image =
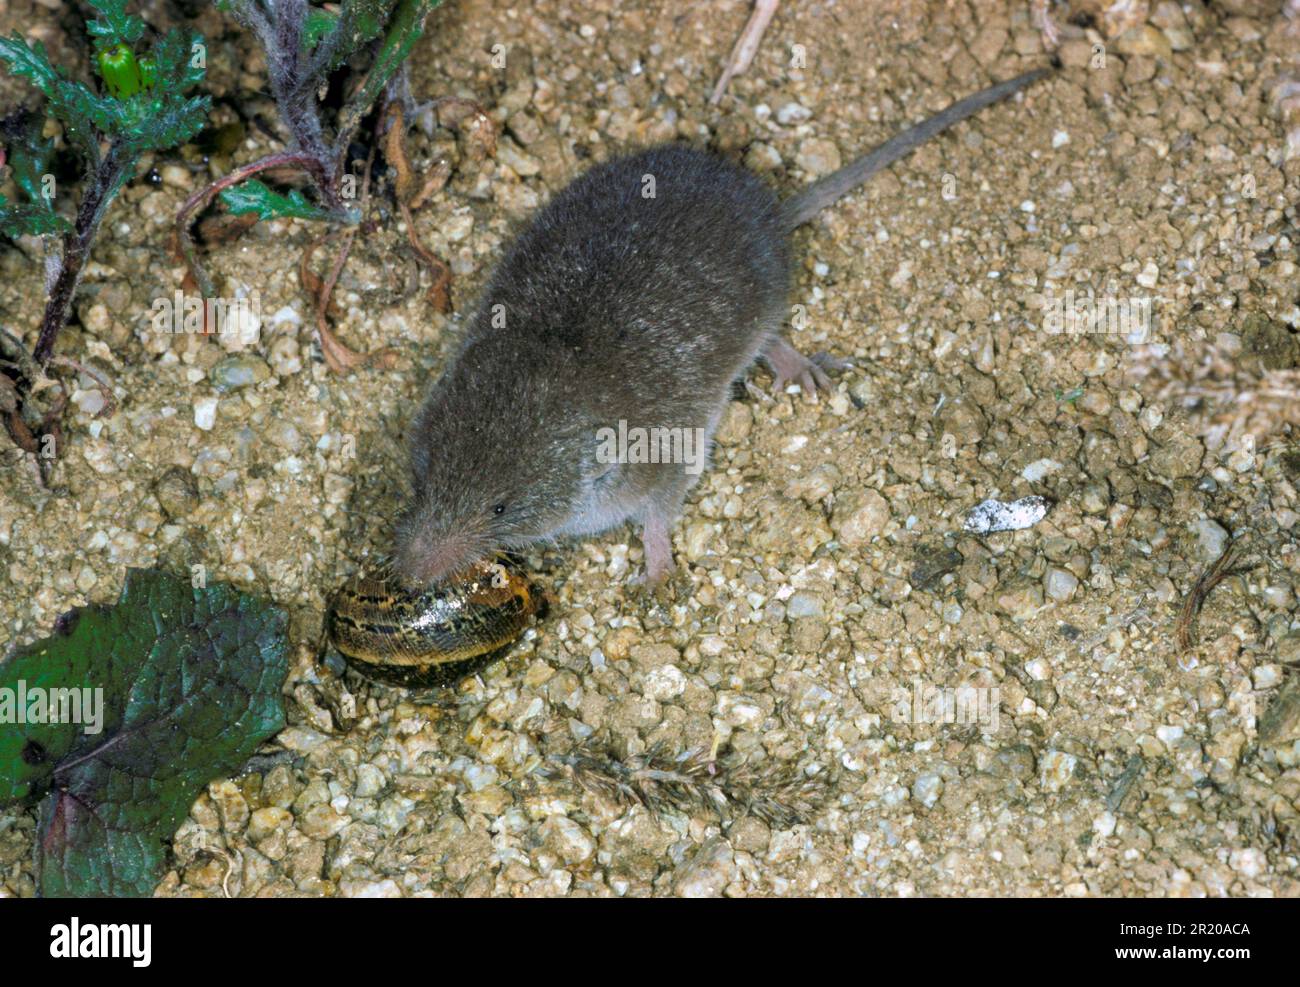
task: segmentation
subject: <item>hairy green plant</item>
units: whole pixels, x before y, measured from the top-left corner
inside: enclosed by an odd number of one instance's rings
[[[205,76],[206,50],[201,35],[178,29],[153,40],[148,54],[136,54],[146,27],[141,17],[126,13],[127,0],[88,0],[98,15],[86,24],[94,44],[102,93],[74,80],[51,63],[40,41],[31,46],[18,34],[0,40],[0,57],[12,73],[25,78],[45,96],[47,112],[62,124],[66,138],[85,164],[86,178],[74,223],[51,217],[52,181],[39,196],[45,199],[46,214],[35,200],[23,206],[5,206],[0,212],[0,228],[6,232],[46,234],[63,231],[62,252],[55,271],[40,334],[33,355],[40,367],[48,363],[57,336],[65,324],[75,290],[104,213],[144,153],[171,148],[191,138],[202,126],[209,107],[209,97],[184,95]],[[37,160],[35,148],[28,144],[17,157],[27,168]],[[32,192],[19,174],[19,184],[30,196]]]
[[[349,203],[355,198],[355,178],[346,174],[346,154],[358,130],[380,95],[394,79],[422,33],[426,17],[442,0],[342,0],[335,10],[313,5],[306,0],[216,0],[216,5],[254,33],[266,54],[270,91],[294,142],[292,149],[273,153],[239,168],[191,196],[177,216],[180,245],[202,294],[213,295],[211,284],[198,261],[188,229],[191,217],[218,196],[236,214],[255,213],[261,218],[281,216],[356,224],[361,216]],[[350,94],[330,128],[322,118],[320,94],[333,74],[365,49],[371,55],[358,85],[346,87]],[[282,195],[250,177],[260,171],[286,167],[300,168],[311,177],[316,203],[309,203],[300,194]]]

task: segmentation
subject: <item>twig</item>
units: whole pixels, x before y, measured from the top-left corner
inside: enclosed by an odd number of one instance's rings
[[[1176,632],[1179,645],[1182,650],[1189,650],[1197,643],[1196,619],[1205,601],[1214,588],[1228,576],[1230,566],[1235,557],[1237,542],[1231,542],[1219,557],[1198,579],[1185,599],[1176,624]]]
[[[215,297],[215,291],[211,281],[198,259],[195,245],[189,231],[190,219],[195,212],[207,207],[221,191],[267,169],[281,167],[299,167],[311,173],[318,183],[324,184],[326,177],[319,160],[311,154],[296,152],[277,152],[240,167],[192,194],[177,213],[176,230],[178,248],[203,298]]]
[[[350,251],[355,234],[354,228],[343,232],[341,248],[316,300],[318,336],[325,361],[334,373],[346,373],[366,362],[366,356],[342,343],[329,327],[327,314],[332,294]]]
[[[403,106],[397,100],[388,104],[382,117],[386,131],[384,141],[385,157],[395,170],[394,191],[399,202],[409,200],[414,187],[415,180],[405,145],[405,119]]]
[[[704,810],[724,820],[749,813],[777,828],[789,828],[809,820],[824,800],[828,783],[824,773],[809,778],[797,769],[786,765],[754,767],[734,756],[717,760],[704,751],[688,751],[673,758],[658,744],[643,753],[620,759],[611,752],[592,746],[573,754],[551,754],[547,761],[563,768],[585,790],[598,797],[622,805],[638,804],[654,812]]]
[[[76,360],[66,356],[59,355],[51,358],[50,366],[61,366],[82,373],[91,378],[105,399],[105,406],[96,413],[95,418],[107,418],[116,413],[117,405],[111,382],[103,373]]]
[[[385,110],[383,118],[389,123],[385,146],[385,156],[396,172],[394,190],[397,204],[405,223],[408,240],[418,260],[430,270],[431,282],[428,292],[429,301],[434,310],[443,313],[450,311],[451,305],[450,295],[451,273],[448,265],[439,258],[417,237],[412,211],[436,190],[434,184],[439,176],[435,174],[420,190],[415,189],[415,180],[406,150],[406,128],[403,108],[399,102],[391,102]]]
[[[305,247],[299,263],[299,275],[301,283],[315,305],[324,287],[324,279],[311,268],[311,262],[317,250],[326,244],[338,240],[343,231],[332,230],[324,233],[310,241]],[[328,306],[329,313],[335,317],[340,317],[341,313],[336,303],[331,299]]]
[[[779,0],[755,0],[754,8],[749,19],[734,46],[726,66],[714,89],[709,101],[711,105],[718,105],[732,77],[745,71],[751,63],[757,51],[763,36],[779,4]]]
[[[44,455],[44,441],[47,436],[53,441],[56,455],[62,441],[62,430],[58,420],[67,402],[67,393],[62,383],[50,377],[27,353],[20,340],[0,326],[0,341],[8,345],[3,349],[12,359],[0,360],[0,364],[12,368],[17,374],[16,378],[7,373],[0,373],[0,412],[6,432],[21,451],[32,456],[38,485],[49,492],[54,458]],[[23,404],[41,391],[52,387],[57,389],[58,399],[42,416],[34,431],[23,417]],[[68,358],[54,357],[51,362],[64,362]]]
[[[410,209],[405,203],[399,200],[398,205],[406,225],[408,240],[417,257],[429,268],[432,280],[428,292],[428,298],[431,306],[440,313],[448,313],[451,308],[450,292],[451,274],[449,267],[418,239]]]
[[[451,162],[444,156],[429,168],[429,176],[422,187],[410,198],[409,205],[412,212],[418,211],[427,201],[433,195],[445,186],[451,174]]]
[[[345,345],[329,327],[328,314],[332,294],[348,257],[357,231],[357,227],[350,227],[342,233],[342,245],[329,273],[315,297],[317,333],[323,356],[331,371],[341,374],[349,373],[357,367],[373,362],[388,367],[393,365],[395,353],[391,348],[386,348],[367,354],[358,352]],[[364,173],[360,201],[362,210],[368,197],[374,152],[372,147]],[[309,273],[308,263],[317,246],[334,236],[332,234],[313,243],[303,254],[302,269]],[[304,288],[309,286],[309,279],[303,275]]]

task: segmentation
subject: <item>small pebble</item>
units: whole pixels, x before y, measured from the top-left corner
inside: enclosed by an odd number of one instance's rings
[[[1229,534],[1223,527],[1213,520],[1203,519],[1194,522],[1188,526],[1196,539],[1197,555],[1203,562],[1212,562],[1221,557],[1226,548],[1230,538]]]
[[[206,431],[211,431],[215,424],[218,401],[217,397],[205,397],[196,400],[193,405],[194,423],[197,428]]]

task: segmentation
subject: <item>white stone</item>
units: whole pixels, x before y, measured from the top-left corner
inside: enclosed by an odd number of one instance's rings
[[[1184,737],[1184,728],[1178,726],[1162,725],[1156,729],[1156,735],[1159,740],[1171,749]]]
[[[1206,519],[1192,523],[1188,528],[1197,539],[1198,547],[1198,554],[1201,560],[1208,562],[1216,560],[1223,554],[1230,537],[1228,532],[1215,521]]]
[[[357,780],[354,793],[356,797],[361,798],[371,797],[382,791],[385,785],[385,779],[383,774],[378,768],[371,764],[362,764],[356,769]]]
[[[1047,596],[1059,602],[1065,602],[1072,598],[1078,587],[1079,581],[1070,571],[1057,567],[1049,567],[1045,573],[1044,582],[1044,590]]]
[[[923,805],[928,808],[933,806],[942,793],[944,785],[942,778],[936,773],[927,773],[917,777],[913,784],[912,791],[912,797]]]
[[[1040,784],[1046,791],[1053,792],[1059,791],[1072,779],[1077,763],[1077,757],[1061,751],[1051,750],[1046,752],[1039,762],[1040,774]]]
[[[779,123],[786,126],[807,121],[812,117],[812,112],[807,108],[796,102],[788,102],[778,109],[776,115]]]
[[[380,881],[368,882],[343,880],[340,885],[340,890],[343,897],[350,898],[399,898],[404,897],[400,887],[393,879],[385,879]]]
[[[193,406],[195,427],[205,431],[211,431],[215,424],[218,401],[217,397],[204,397],[195,401]]]
[[[1274,662],[1257,667],[1253,673],[1253,682],[1255,690],[1264,690],[1271,689],[1279,685],[1282,679],[1282,666]]]
[[[685,675],[676,665],[666,664],[657,667],[646,673],[643,683],[643,692],[647,697],[657,700],[663,700],[673,698],[680,695],[684,692],[687,682]]]
[[[1232,869],[1246,877],[1251,878],[1257,877],[1267,870],[1267,859],[1261,850],[1252,847],[1232,851],[1229,856],[1229,863]]]
[[[1021,474],[1024,479],[1031,483],[1037,483],[1050,473],[1061,470],[1062,464],[1049,458],[1043,458],[1029,464],[1023,469]]]

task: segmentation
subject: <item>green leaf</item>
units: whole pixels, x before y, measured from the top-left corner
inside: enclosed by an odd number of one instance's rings
[[[312,48],[335,28],[338,22],[338,15],[329,11],[319,8],[312,8],[307,16],[303,33],[303,45],[308,49]]]
[[[68,137],[92,165],[98,161],[98,136],[121,137],[136,153],[173,147],[189,139],[202,128],[211,102],[207,96],[186,99],[183,94],[204,78],[203,60],[194,58],[196,46],[203,46],[203,37],[191,31],[174,30],[154,42],[152,53],[152,88],[140,91],[139,86],[117,87],[115,93],[97,94],[81,84],[64,79],[49,62],[41,43],[30,48],[21,37],[0,38],[0,59],[9,63],[11,71],[32,81],[49,99],[49,112],[63,123]]]
[[[38,203],[8,205],[4,197],[0,195],[0,234],[12,239],[25,235],[36,235],[40,236],[61,233],[70,229],[70,224],[62,217],[55,213],[46,205]]]
[[[126,9],[128,0],[88,0],[89,4],[100,14],[97,18],[87,22],[87,30],[96,40],[96,48],[100,50],[120,44],[131,45],[143,35],[144,22],[139,16],[127,14]]]
[[[368,74],[345,108],[345,118],[351,116],[358,122],[374,103],[394,73],[398,70],[422,35],[425,20],[430,12],[441,4],[441,0],[400,0],[386,28],[385,36]]]
[[[195,57],[196,49],[205,46],[203,35],[185,30],[174,30],[157,40],[153,47],[156,80],[154,86],[158,91],[179,96],[203,80],[205,72],[206,55],[197,65]]]
[[[339,51],[339,64],[359,48],[382,33],[389,19],[396,0],[343,0],[337,20]]]
[[[129,104],[123,120],[116,130],[136,152],[165,149],[186,142],[203,128],[210,105],[208,96],[196,97],[186,100],[169,99],[143,94],[139,104],[133,101]]]
[[[47,896],[150,895],[165,870],[166,845],[206,783],[239,770],[260,744],[285,726],[281,690],[287,674],[284,612],[222,583],[194,590],[187,581],[152,570],[130,570],[118,604],[79,608],[59,618],[54,635],[14,654],[0,668],[0,734],[0,805],[49,791],[40,805],[36,856],[41,892]],[[80,722],[32,722],[36,695],[82,697]],[[95,701],[102,703],[100,723],[94,723]]]
[[[251,179],[239,185],[225,189],[220,193],[220,197],[232,214],[239,215],[254,213],[263,220],[279,217],[287,217],[327,221],[337,218],[331,213],[312,204],[296,189],[290,191],[287,196],[276,193],[259,180]]]
[[[0,127],[7,150],[7,162],[10,166],[13,179],[31,203],[48,206],[44,190],[44,178],[50,173],[54,152],[54,140],[43,136],[44,122],[42,116],[21,110],[0,122]]]
[[[155,43],[152,56],[153,86],[126,100],[82,100],[80,105],[103,133],[121,136],[135,153],[166,149],[184,143],[201,130],[210,107],[210,96],[186,98],[182,94],[203,79],[205,70],[202,64],[195,65],[194,48],[203,44],[202,36],[189,31],[171,31]]]
[[[88,133],[92,139],[96,133],[112,134],[120,130],[129,114],[129,108],[136,100],[118,100],[109,95],[99,95],[79,84],[61,80],[50,96],[50,112],[77,132],[75,136],[79,144]]]
[[[60,75],[50,63],[43,44],[39,40],[31,48],[19,34],[15,33],[10,38],[0,38],[0,58],[7,62],[12,73],[28,79],[48,97],[52,96],[54,89],[61,79]]]
[[[32,82],[48,98],[50,114],[64,123],[67,134],[91,163],[98,161],[97,131],[112,132],[120,118],[120,109],[110,96],[99,97],[84,86],[64,79],[49,62],[43,44],[37,42],[30,47],[16,34],[9,38],[0,38],[0,59],[8,63],[11,72]]]

